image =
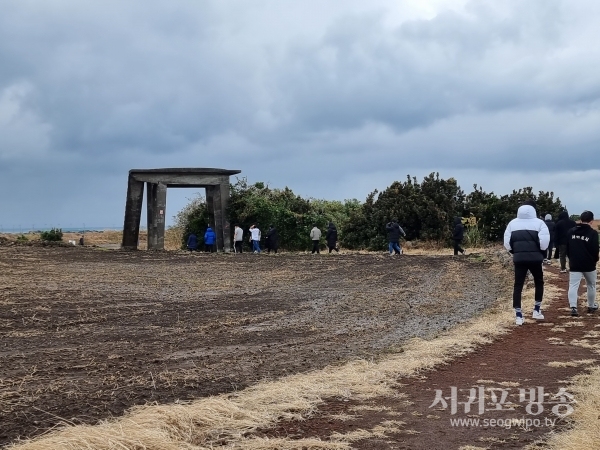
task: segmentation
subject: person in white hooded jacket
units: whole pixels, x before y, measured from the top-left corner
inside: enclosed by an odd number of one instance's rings
[[[532,318],[543,321],[544,317],[541,311],[541,305],[543,297],[544,283],[542,266],[550,240],[550,234],[546,223],[537,217],[535,207],[535,202],[527,201],[518,209],[517,217],[508,224],[504,234],[504,247],[512,254],[515,271],[515,276],[513,294],[513,305],[516,315],[516,325],[522,325],[524,321],[521,308],[522,291],[528,270],[533,275],[535,287],[535,305]]]

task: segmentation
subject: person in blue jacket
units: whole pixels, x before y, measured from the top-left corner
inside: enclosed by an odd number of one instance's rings
[[[193,233],[191,233],[188,238],[187,243],[187,248],[191,251],[196,251],[198,247],[198,241],[197,236]]]
[[[213,247],[215,243],[216,238],[216,234],[215,233],[210,226],[209,226],[206,231],[204,236],[205,250],[207,252],[211,252],[213,251]]]

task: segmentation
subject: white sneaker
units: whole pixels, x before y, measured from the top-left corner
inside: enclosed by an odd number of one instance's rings
[[[567,270],[566,269],[562,269],[561,268],[560,273],[567,273]]]
[[[517,315],[516,320],[516,325],[523,325],[524,321],[523,317],[518,317]]]
[[[538,320],[544,320],[544,316],[541,311],[542,310],[538,311],[534,310],[532,315],[533,319]]]

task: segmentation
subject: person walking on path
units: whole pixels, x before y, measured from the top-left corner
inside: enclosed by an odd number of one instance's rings
[[[455,256],[459,254],[459,252],[464,255],[466,254],[465,250],[460,246],[464,238],[464,226],[462,222],[462,217],[456,217],[454,221],[453,239],[454,243],[454,254]]]
[[[195,251],[197,250],[198,246],[198,240],[196,235],[192,232],[189,236],[187,240],[187,247],[190,252]]]
[[[250,227],[250,229],[251,239],[253,251],[255,253],[261,253],[260,245],[261,233],[259,228],[254,224]]]
[[[394,254],[400,255],[402,253],[402,249],[399,243],[400,236],[406,236],[406,234],[396,219],[386,224],[386,230],[388,234],[389,250],[390,257]]]
[[[315,254],[315,251],[318,255],[320,252],[319,247],[320,243],[320,239],[322,234],[320,229],[317,226],[317,224],[314,224],[312,230],[311,228],[310,237],[311,239],[313,244],[312,249],[312,254]]]
[[[270,225],[270,227],[267,233],[266,240],[267,254],[268,252],[269,254],[272,249],[275,253],[277,253],[278,247],[278,234],[276,229],[274,225]]]
[[[555,231],[556,225],[552,218],[552,214],[546,214],[545,219],[545,223],[548,228],[550,236],[550,242],[545,256],[544,263],[551,264],[552,254],[554,246]]]
[[[599,260],[599,243],[598,232],[593,229],[590,224],[594,219],[593,213],[589,211],[584,211],[579,218],[581,222],[569,231],[569,236],[567,246],[567,255],[569,259],[569,269],[570,267],[568,297],[571,310],[571,316],[578,316],[577,303],[579,285],[583,277],[586,281],[588,306],[588,313],[592,313],[598,310],[598,305],[595,301],[596,295],[596,287],[597,273],[596,266]]]
[[[330,253],[334,250],[339,253],[339,249],[337,246],[337,238],[338,240],[337,230],[333,222],[329,222],[329,223],[325,238],[327,243],[328,248]]]
[[[535,202],[528,201],[518,208],[517,217],[508,224],[504,234],[504,246],[513,256],[515,274],[513,294],[513,307],[515,311],[517,325],[523,325],[524,321],[521,308],[522,292],[527,273],[531,272],[534,279],[535,291],[535,304],[532,318],[539,320],[544,319],[541,309],[544,287],[543,270],[542,265],[544,257],[544,252],[547,248],[550,240],[549,232],[545,222],[537,218],[535,208]]]
[[[567,254],[567,245],[569,237],[569,231],[576,226],[576,222],[570,219],[568,212],[565,210],[559,214],[555,229],[555,243],[559,249],[560,267],[560,273],[567,273],[566,263]]]
[[[243,253],[243,229],[238,225],[240,224],[236,224],[234,230],[234,249],[235,253]]]
[[[216,238],[216,234],[210,226],[208,226],[204,236],[205,252],[209,252],[212,253]]]

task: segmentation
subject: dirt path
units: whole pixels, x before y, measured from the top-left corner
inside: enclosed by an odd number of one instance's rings
[[[63,420],[73,423],[92,423],[121,414],[129,407],[149,402],[170,403],[238,390],[262,380],[317,369],[360,358],[371,359],[392,352],[412,336],[428,337],[475,316],[494,302],[503,290],[503,281],[494,268],[474,258],[411,256],[396,258],[380,255],[192,255],[185,253],[130,253],[77,248],[0,247],[0,445],[41,434]]]
[[[407,395],[398,399],[380,398],[363,403],[338,401],[334,399],[327,401],[312,418],[305,421],[282,423],[276,430],[262,430],[260,436],[295,438],[319,437],[327,441],[334,433],[351,434],[367,430],[372,437],[354,442],[353,448],[369,450],[380,449],[404,449],[417,450],[474,448],[489,449],[521,448],[543,439],[551,431],[559,431],[567,424],[551,411],[561,401],[551,397],[564,387],[568,394],[568,379],[584,370],[598,358],[598,349],[591,348],[600,334],[600,314],[586,315],[585,301],[580,300],[580,318],[570,318],[566,295],[568,274],[558,274],[557,268],[549,268],[548,272],[556,275],[546,281],[560,288],[562,296],[544,310],[546,321],[538,323],[529,318],[524,326],[516,328],[498,340],[448,364],[413,378],[401,379],[399,392]],[[544,398],[541,411],[536,404],[528,406],[531,388],[539,399],[537,387],[544,387]],[[451,413],[451,387],[457,387],[457,411]],[[441,402],[432,407],[436,396],[436,390],[440,390],[448,406]],[[469,412],[465,410],[471,388],[475,389]],[[483,390],[485,402],[480,412],[478,399],[482,398],[479,388]],[[527,398],[520,399],[520,389],[526,389]],[[490,388],[497,394],[496,401],[491,398]],[[562,414],[568,407],[562,405],[558,410]],[[454,419],[462,420],[458,425],[451,425]],[[570,399],[565,396],[563,405],[570,403]],[[502,391],[507,393],[506,399],[502,399]]]

